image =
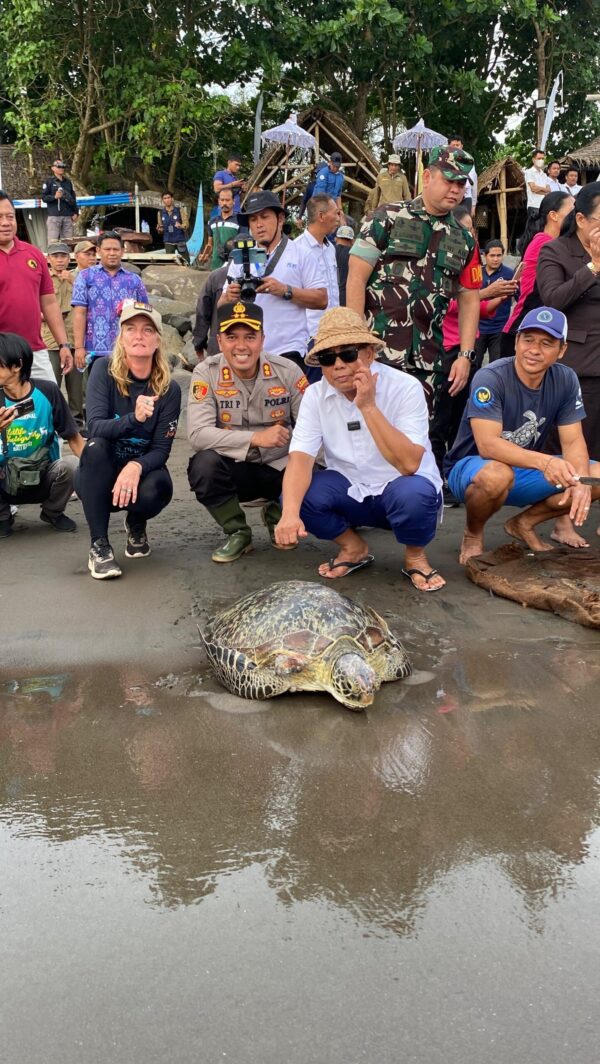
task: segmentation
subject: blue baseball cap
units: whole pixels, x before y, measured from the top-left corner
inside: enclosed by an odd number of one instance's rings
[[[567,319],[563,313],[552,308],[543,306],[535,309],[528,312],[522,320],[517,330],[517,333],[534,330],[541,330],[558,339],[564,342],[567,340]]]

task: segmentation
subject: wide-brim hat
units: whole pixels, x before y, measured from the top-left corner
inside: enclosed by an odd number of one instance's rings
[[[314,345],[305,357],[305,361],[308,366],[319,366],[316,354],[334,347],[350,345],[372,345],[379,349],[385,346],[384,341],[370,330],[363,319],[354,311],[345,307],[335,307],[325,312],[319,323]]]
[[[136,301],[132,299],[128,299],[123,301],[122,309],[120,315],[120,326],[134,317],[139,315],[147,317],[152,323],[159,334],[162,335],[163,330],[162,323],[162,318],[159,312],[149,304]]]

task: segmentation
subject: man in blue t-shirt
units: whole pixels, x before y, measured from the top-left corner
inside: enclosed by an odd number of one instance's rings
[[[466,525],[459,558],[461,564],[484,551],[484,524],[504,505],[527,508],[505,523],[505,531],[535,552],[553,549],[536,534],[536,525],[567,511],[577,527],[587,519],[591,501],[600,498],[600,488],[583,485],[579,477],[600,476],[600,464],[590,462],[580,423],[585,415],[578,378],[571,368],[558,364],[566,349],[567,323],[564,313],[542,306],[525,315],[517,332],[515,357],[500,359],[474,374],[469,399],[454,445],[445,460],[444,469],[452,495],[466,504]],[[543,453],[544,442],[553,427],[558,430],[563,456],[553,456]]]
[[[222,188],[227,187],[231,188],[234,193],[234,200],[233,209],[236,214],[240,211],[241,204],[240,191],[246,191],[246,181],[238,175],[242,164],[240,156],[234,153],[229,153],[226,169],[215,172],[213,180],[213,185],[214,191],[217,196]]]
[[[513,280],[514,271],[503,263],[504,247],[500,240],[492,239],[486,243],[482,251],[485,260],[482,272],[482,281],[481,298],[485,300],[501,297],[502,301],[497,308],[493,316],[489,318],[481,318],[479,325],[479,335],[475,344],[476,358],[475,365],[481,366],[487,350],[490,363],[501,357],[501,339],[503,329],[510,315],[512,298],[518,286]]]

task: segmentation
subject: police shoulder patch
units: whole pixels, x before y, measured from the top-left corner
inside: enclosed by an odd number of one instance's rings
[[[197,380],[192,383],[192,396],[195,401],[202,401],[207,396],[209,389],[209,383],[203,380]]]
[[[266,378],[272,378],[273,374],[272,368],[268,362],[264,362],[262,367],[263,377]]]
[[[305,391],[309,384],[309,383],[305,375],[302,375],[295,383],[295,387],[302,393]]]

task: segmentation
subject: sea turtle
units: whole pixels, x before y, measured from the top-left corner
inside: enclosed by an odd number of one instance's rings
[[[371,607],[364,607],[340,594],[329,586],[296,580],[279,582],[249,594],[216,615],[201,634],[211,663],[220,682],[232,693],[250,699],[267,699],[283,693],[304,690],[326,690],[350,710],[362,710],[371,703],[382,682],[404,678],[412,672],[405,650],[383,619]]]

